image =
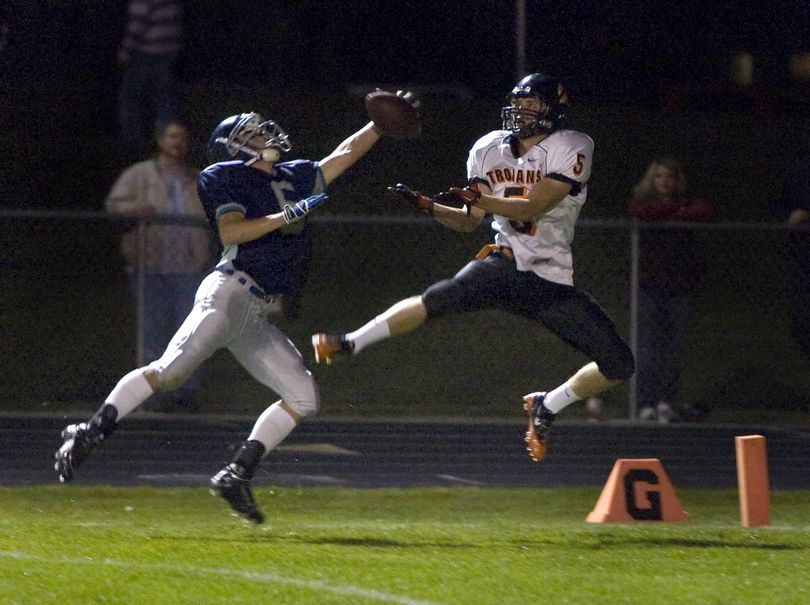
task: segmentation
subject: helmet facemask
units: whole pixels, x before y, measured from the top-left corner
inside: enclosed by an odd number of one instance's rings
[[[234,158],[243,158],[248,166],[260,160],[274,162],[280,159],[281,153],[290,151],[291,147],[288,136],[279,125],[271,120],[264,120],[258,113],[240,114],[240,116],[226,137],[217,137],[216,143],[222,144],[230,156]]]
[[[550,108],[541,97],[525,95],[527,96],[510,96],[510,105],[502,108],[503,129],[509,130],[520,139],[526,138],[539,134],[547,134],[556,129],[555,121],[550,118]],[[542,109],[539,111],[519,106],[518,99],[534,98]]]

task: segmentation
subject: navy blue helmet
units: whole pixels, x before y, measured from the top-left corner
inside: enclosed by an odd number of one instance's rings
[[[271,120],[265,120],[259,113],[252,112],[231,116],[222,121],[212,132],[209,138],[207,148],[208,158],[211,163],[232,160],[241,160],[249,165],[259,160],[276,161],[281,158],[281,153],[290,151],[291,147],[288,136],[281,127]]]

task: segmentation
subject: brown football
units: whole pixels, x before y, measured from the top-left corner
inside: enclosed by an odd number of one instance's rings
[[[380,129],[387,135],[396,138],[415,138],[421,133],[421,123],[418,109],[407,99],[394,93],[377,89],[367,94],[365,98],[365,107],[370,118],[375,124]]]

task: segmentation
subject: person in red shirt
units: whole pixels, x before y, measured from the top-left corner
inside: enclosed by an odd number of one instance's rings
[[[683,363],[685,337],[691,314],[691,293],[705,274],[705,263],[695,246],[693,230],[676,226],[672,222],[704,222],[713,218],[714,208],[708,200],[687,196],[684,172],[678,160],[667,158],[651,162],[643,178],[632,190],[632,196],[627,206],[627,215],[648,223],[657,222],[655,226],[644,225],[640,239],[637,372],[639,411],[640,419],[670,422],[674,417],[673,406],[676,400],[679,376]]]

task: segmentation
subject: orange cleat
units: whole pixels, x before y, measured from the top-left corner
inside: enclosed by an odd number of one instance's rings
[[[327,365],[332,363],[333,357],[338,357],[351,354],[352,350],[351,344],[345,340],[342,335],[319,333],[312,336],[312,345],[314,350],[316,363],[325,362]]]
[[[525,435],[526,448],[533,460],[539,462],[545,459],[552,425],[556,415],[544,406],[545,392],[534,392],[523,397],[523,406],[528,414],[528,428]]]

